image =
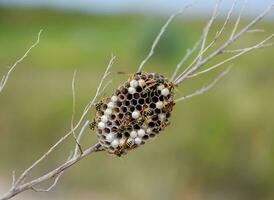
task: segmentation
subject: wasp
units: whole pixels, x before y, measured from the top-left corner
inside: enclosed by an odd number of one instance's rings
[[[174,84],[171,82],[167,82],[165,83],[165,87],[166,87],[171,91],[175,90],[174,89]]]
[[[163,129],[161,127],[157,127],[152,130],[156,133],[158,133]]]
[[[172,100],[172,102],[169,102],[165,104],[164,109],[165,112],[171,112],[172,111],[174,106],[175,106],[175,104]]]
[[[96,125],[97,127],[97,123],[94,118],[93,122],[90,123],[89,126],[91,130],[95,130]]]
[[[124,116],[120,122],[120,124],[126,128],[128,128],[130,125],[130,116],[126,115],[127,116]]]
[[[145,121],[146,120],[142,117],[139,117],[136,121],[137,125],[141,126]]]
[[[127,151],[131,150],[136,147],[133,142],[133,140],[129,141],[127,140],[130,138],[126,138],[124,142],[118,146],[116,151],[114,152],[117,156],[121,157],[123,155],[127,153]]]
[[[103,104],[103,101],[101,101],[95,104],[95,108],[97,111],[101,111],[100,110]]]
[[[170,122],[166,121],[162,123],[161,124],[159,128],[161,130],[162,130],[166,127],[170,125]]]
[[[118,128],[117,131],[118,132],[124,132],[126,128],[122,123]]]
[[[153,109],[149,108],[145,111],[144,116],[147,117],[153,114],[154,110],[153,112]]]

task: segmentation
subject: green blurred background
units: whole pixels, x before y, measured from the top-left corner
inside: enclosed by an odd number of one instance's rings
[[[141,199],[148,200],[183,199],[187,200],[238,199],[250,200],[265,199],[274,199],[274,122],[273,92],[274,80],[274,48],[255,51],[242,57],[234,62],[234,68],[215,88],[206,94],[178,104],[174,112],[171,125],[155,140],[121,158],[117,158],[105,153],[99,153],[89,157],[67,171],[62,177],[57,187],[51,193],[42,193],[26,192],[13,199],[80,199],[121,200],[125,199],[136,200]],[[0,97],[0,193],[8,190],[13,169],[19,174],[69,130],[72,111],[71,81],[74,70],[77,69],[76,86],[76,120],[80,116],[81,112],[90,98],[94,95],[96,87],[112,53],[117,56],[112,72],[113,83],[103,95],[108,96],[122,81],[127,80],[127,75],[120,75],[116,72],[133,73],[150,48],[150,44],[167,17],[156,15],[128,14],[112,15],[97,15],[47,9],[36,9],[0,8],[0,75],[6,73],[9,68],[26,50],[36,40],[39,30],[43,29],[40,43],[12,74],[6,87]],[[158,72],[170,77],[174,68],[189,47],[198,39],[206,19],[196,18],[179,18],[173,22],[163,37],[153,57],[146,65],[145,71]],[[53,168],[65,160],[74,144],[71,137],[33,172],[34,177]],[[217,70],[201,77],[190,80],[178,89],[177,96],[184,95],[210,82],[221,70]],[[238,44],[247,47],[274,32],[274,21],[268,20],[259,24],[258,28],[266,29],[265,33],[249,33]],[[82,143],[85,148],[97,141],[94,133],[87,131]],[[222,20],[216,22],[212,32],[214,34]],[[93,109],[89,114],[91,119],[95,113]],[[246,18],[241,26],[249,19]]]

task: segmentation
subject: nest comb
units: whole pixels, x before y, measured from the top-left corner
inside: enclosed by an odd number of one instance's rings
[[[173,83],[163,76],[156,73],[140,73],[135,75],[118,88],[112,96],[103,100],[96,104],[96,114],[94,122],[90,124],[92,129],[96,128],[96,132],[99,142],[107,152],[120,156],[125,154],[129,151],[145,144],[147,140],[155,137],[169,125],[169,120],[172,111],[175,104],[173,100],[174,94],[174,87]]]

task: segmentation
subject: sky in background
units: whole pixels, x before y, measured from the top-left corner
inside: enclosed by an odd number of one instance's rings
[[[195,2],[194,7],[193,5],[189,14],[200,15],[205,15],[211,12],[213,6],[216,1],[214,0],[103,0],[39,0],[0,0],[0,6],[35,7],[48,7],[56,9],[80,11],[101,14],[105,14],[138,13],[152,13],[169,14],[183,7],[188,4]],[[245,16],[252,16],[262,10],[271,3],[274,3],[274,0],[249,0],[245,10]],[[229,7],[234,0],[223,0],[222,5],[221,12],[224,13]],[[243,0],[238,0],[238,8],[243,2]],[[274,12],[267,18],[274,19]]]

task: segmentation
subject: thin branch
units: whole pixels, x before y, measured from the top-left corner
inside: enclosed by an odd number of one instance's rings
[[[149,60],[154,53],[155,48],[157,45],[163,34],[166,30],[169,25],[175,17],[181,14],[188,8],[193,4],[189,4],[179,11],[178,12],[171,15],[166,22],[162,27],[160,30],[160,31],[156,37],[152,45],[148,55],[145,58],[141,63],[137,71],[137,73],[140,73],[142,70],[147,61]]]
[[[49,187],[45,189],[37,188],[34,186],[33,186],[30,188],[36,192],[48,192],[52,190],[57,184],[60,178],[64,172],[63,170],[62,172],[58,174],[54,180],[53,184],[49,186]]]
[[[265,30],[263,29],[253,29],[246,32],[249,33],[254,33],[261,32],[265,32]]]
[[[256,18],[243,28],[236,34],[235,34],[233,38],[227,40],[223,45],[208,56],[205,58],[199,63],[198,63],[192,67],[184,74],[179,75],[174,82],[175,85],[179,85],[180,84],[184,81],[196,71],[218,55],[222,53],[227,47],[236,41],[245,33],[249,30],[264,17],[274,8],[274,4],[271,4],[270,6],[266,8],[263,12],[259,14]]]
[[[73,157],[76,157],[77,155],[78,150],[80,150],[81,155],[82,153],[83,155],[82,149],[81,151],[78,145],[76,144],[80,144],[80,140],[84,132],[88,126],[90,122],[91,121],[87,120],[82,127],[78,136],[76,140],[76,143],[74,151]]]
[[[261,42],[251,47],[247,48],[239,53],[233,56],[218,63],[202,71],[196,73],[192,75],[189,75],[188,78],[190,78],[198,76],[208,72],[215,69],[228,62],[233,60],[242,55],[250,51],[258,48],[269,40],[273,38],[274,36],[274,34],[272,34],[272,35],[268,37]]]
[[[203,53],[200,53],[204,51],[207,38],[209,31],[213,23],[216,18],[218,9],[220,2],[220,0],[217,0],[217,1],[214,8],[212,15],[209,21],[204,30],[203,35],[202,43],[199,56],[197,62],[199,63],[203,58]]]
[[[221,34],[222,32],[225,28],[226,24],[228,21],[228,17],[230,16],[235,4],[236,0],[235,1],[233,5],[230,10],[226,20],[223,26],[220,31],[216,33],[216,37],[215,38],[206,48],[204,47],[207,35],[210,28],[216,17],[217,11],[220,1],[217,1],[211,17],[209,21],[203,29],[203,33],[199,39],[195,44],[191,50],[188,50],[185,56],[177,66],[171,79],[172,82],[176,82],[175,78],[178,72],[184,63],[188,58],[197,48],[201,43],[203,41],[199,54],[193,60],[191,64],[186,67],[180,76],[184,74],[197,62],[202,59],[202,55],[210,48],[211,48]]]
[[[36,42],[33,44],[31,46],[25,53],[22,57],[17,60],[10,68],[6,75],[3,75],[3,76],[0,82],[0,93],[2,92],[8,80],[10,75],[17,65],[20,63],[28,56],[32,49],[38,45],[40,41],[40,37],[43,30],[41,29],[38,34]]]
[[[218,30],[214,39],[214,40],[218,40],[216,39],[219,38],[221,34],[222,34],[225,29],[227,24],[231,18],[231,16],[234,10],[235,6],[237,2],[237,0],[234,0],[230,9],[228,12],[227,16],[223,25],[220,30],[219,32]]]
[[[237,30],[238,26],[240,22],[243,11],[247,4],[248,0],[245,0],[243,4],[237,19],[233,28],[232,32],[230,36],[230,38],[231,40],[234,36]]]
[[[252,47],[247,47],[245,48],[238,49],[232,50],[224,50],[223,53],[236,53],[245,51],[251,48]],[[254,49],[261,49],[270,47],[274,46],[274,42],[271,43],[263,44],[257,47],[252,48]]]
[[[15,170],[13,170],[12,173],[12,188],[15,184],[16,178]]]
[[[76,95],[75,88],[75,81],[77,70],[75,70],[73,75],[71,87],[72,87],[72,111],[71,124],[71,128],[72,134],[77,146],[78,146],[80,153],[82,153],[83,152],[80,144],[77,140],[74,129],[74,119],[76,107],[76,97],[75,93]]]
[[[181,60],[176,67],[176,68],[170,80],[172,81],[170,82],[173,82],[177,75],[179,71],[183,65],[187,60],[192,53],[196,50],[201,43],[202,39],[202,37],[200,37],[200,39],[196,42],[192,48],[187,50],[187,52],[183,58]]]
[[[21,184],[23,180],[33,168],[43,161],[52,151],[54,151],[57,146],[58,146],[71,135],[73,131],[77,129],[81,124],[86,115],[90,109],[94,104],[98,97],[101,90],[102,85],[104,81],[107,77],[109,73],[109,71],[115,59],[115,58],[113,55],[102,78],[101,79],[96,91],[96,93],[92,100],[88,103],[83,112],[78,122],[74,127],[74,129],[70,131],[56,142],[48,151],[37,160],[28,168],[23,172],[17,180],[13,188],[11,189],[13,190],[20,184]]]
[[[197,90],[191,94],[181,97],[175,100],[176,103],[182,101],[189,99],[193,97],[201,95],[213,88],[225,75],[227,75],[231,68],[232,67],[228,67],[227,69],[216,77],[212,83]]]
[[[63,171],[57,175],[54,179],[54,181],[49,187],[45,189],[37,188],[34,186],[33,186],[30,188],[36,192],[48,192],[52,190],[57,184],[61,176],[63,175],[64,171]],[[67,160],[65,161],[68,161],[73,158],[73,154],[71,152],[70,155],[69,155]]]
[[[103,151],[101,148],[101,145],[98,143],[91,147],[90,147],[83,152],[84,153],[76,157],[74,157],[64,163],[55,169],[49,172],[42,176],[31,181],[21,185],[17,187],[0,197],[0,200],[5,200],[9,199],[22,192],[31,189],[33,189],[33,187],[41,183],[56,177],[61,173],[62,173],[69,168],[84,158],[91,154],[96,152]]]

